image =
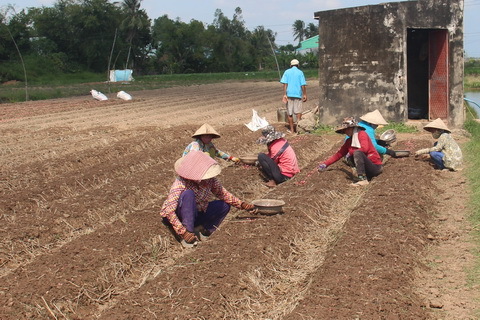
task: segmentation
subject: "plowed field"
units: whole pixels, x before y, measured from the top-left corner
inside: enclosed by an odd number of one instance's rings
[[[472,263],[466,216],[467,186],[462,173],[436,172],[426,163],[412,158],[388,159],[383,173],[364,188],[349,187],[351,171],[340,161],[321,174],[315,170],[316,165],[340,146],[342,136],[332,134],[287,136],[299,159],[302,172],[295,178],[270,190],[264,186],[256,168],[224,162],[220,179],[228,190],[243,199],[273,198],[285,200],[284,214],[255,217],[234,208],[216,233],[193,249],[183,249],[163,224],[158,213],[174,178],[173,164],[181,155],[193,132],[204,122],[212,124],[223,137],[215,141],[218,148],[235,156],[266,151],[254,143],[260,132],[251,132],[244,124],[250,122],[253,108],[280,130],[286,131],[284,124],[276,122],[276,109],[280,105],[281,87],[278,83],[253,83],[231,83],[174,88],[132,93],[133,101],[118,100],[96,101],[89,96],[75,98],[0,105],[0,319],[378,319],[474,319],[477,294],[475,288],[467,287],[465,271]],[[433,143],[430,134],[399,134],[396,149],[417,150]],[[319,99],[315,84],[311,81],[306,109],[314,108]]]

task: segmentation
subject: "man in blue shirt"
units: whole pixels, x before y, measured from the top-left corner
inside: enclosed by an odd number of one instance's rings
[[[284,93],[282,100],[287,106],[287,114],[289,126],[292,133],[296,132],[293,119],[293,114],[295,114],[298,122],[301,118],[302,114],[302,102],[306,102],[307,100],[306,82],[304,74],[299,68],[298,70],[299,62],[297,59],[293,59],[290,64],[291,67],[285,71],[280,81],[283,85],[283,89]]]

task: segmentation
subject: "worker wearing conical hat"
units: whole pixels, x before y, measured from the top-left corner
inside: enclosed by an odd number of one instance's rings
[[[435,142],[433,147],[418,150],[415,154],[417,156],[428,154],[437,169],[447,169],[451,171],[455,171],[460,170],[463,162],[463,157],[462,152],[459,146],[452,136],[450,131],[443,121],[439,118],[425,125],[424,130],[431,132],[433,139],[439,139]]]
[[[381,114],[377,108],[376,110],[367,113],[361,116],[360,119],[359,126],[363,127],[370,138],[375,148],[380,155],[388,154],[393,157],[396,157],[395,151],[388,148],[379,144],[375,136],[375,131],[378,126],[383,125],[387,125],[388,123]]]
[[[364,128],[358,125],[358,123],[354,117],[343,118],[343,122],[335,128],[335,132],[348,136],[341,148],[333,155],[319,164],[318,169],[320,171],[324,171],[331,165],[340,159],[348,155],[352,158],[357,174],[356,181],[350,185],[355,187],[368,185],[370,180],[374,177],[382,173],[383,169],[383,165],[380,156],[374,147],[372,141],[369,137]]]
[[[207,153],[213,158],[218,157],[227,160],[235,162],[239,162],[241,160],[239,158],[231,156],[228,154],[216,148],[212,141],[214,139],[221,137],[219,133],[210,125],[205,123],[192,135],[193,141],[187,146],[182,155],[185,156],[192,150],[201,151]]]
[[[224,219],[232,206],[256,214],[254,205],[244,201],[233,195],[223,187],[217,176],[221,171],[220,165],[205,153],[198,151],[191,151],[185,156],[177,160],[174,166],[177,176],[162,207],[160,214],[166,223],[181,240],[182,246],[191,247],[198,241],[210,236],[218,227]],[[213,194],[218,200],[210,200]]]

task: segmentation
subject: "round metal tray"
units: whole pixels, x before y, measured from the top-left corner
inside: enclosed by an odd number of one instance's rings
[[[283,212],[283,206],[286,203],[282,200],[272,199],[259,199],[252,201],[252,203],[256,208],[259,214],[270,215],[281,213]]]

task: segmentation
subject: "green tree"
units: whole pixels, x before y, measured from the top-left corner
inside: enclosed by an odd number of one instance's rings
[[[25,64],[22,53],[21,44],[25,43],[25,39],[28,39],[28,32],[26,31],[25,24],[20,21],[22,17],[25,17],[24,12],[20,15],[13,15],[9,20],[9,11],[13,11],[13,9],[10,5],[4,12],[0,13],[0,26],[2,30],[6,30],[6,34],[2,31],[5,43],[12,43],[17,53],[23,69],[23,78],[25,85],[25,100],[27,101],[29,98],[28,93],[28,89],[27,72]],[[12,56],[8,53],[8,49],[5,45],[4,48],[0,48],[1,49],[7,49],[1,51],[5,51],[7,57]],[[7,81],[7,76],[1,74],[4,73],[0,71],[0,79],[5,78]],[[23,30],[25,34],[21,34]]]
[[[59,0],[54,6],[49,8],[43,7],[32,11],[32,18],[34,22],[35,30],[38,39],[48,39],[50,42],[49,48],[56,49],[56,53],[63,53],[68,57],[70,66],[77,65],[82,65],[93,71],[102,72],[106,69],[111,46],[115,31],[120,24],[122,17],[121,10],[106,0],[83,0],[79,2],[67,0]]]
[[[14,13],[12,6],[7,6],[0,14],[0,60],[18,59],[18,53],[16,45],[22,54],[26,54],[30,53],[31,49],[29,38],[31,37],[31,29],[28,27],[29,23],[28,17],[23,10],[19,13]]]
[[[136,47],[134,51],[140,50],[148,44],[141,40],[142,38],[148,42],[149,42],[149,33],[150,21],[144,9],[140,9],[141,3],[142,0],[124,0],[122,3],[122,7],[125,17],[122,21],[120,26],[120,30],[124,32],[126,36],[126,41],[128,44],[128,52],[125,64],[125,70],[128,66],[132,50],[132,45],[134,45],[136,39]],[[140,34],[144,36],[139,38],[139,37]]]
[[[265,68],[264,63],[269,60],[269,56],[274,55],[276,49],[275,40],[275,36],[272,30],[268,29],[266,31],[263,26],[259,26],[255,28],[251,35],[251,40],[250,40],[254,50],[253,54],[259,71]]]
[[[307,39],[315,36],[318,35],[319,29],[318,31],[318,26],[313,23],[309,23],[306,28],[305,31],[305,38]]]
[[[254,50],[250,42],[251,32],[246,29],[242,16],[242,12],[241,8],[237,7],[232,20],[227,18],[220,9],[216,9],[214,23],[208,27],[206,32],[208,41],[208,46],[211,51],[211,71],[222,72],[247,71],[256,70],[255,58],[252,54]]]
[[[301,43],[304,39],[305,35],[305,23],[301,20],[296,20],[293,25],[292,27],[293,29],[294,40],[298,40],[298,46],[300,46],[300,41]]]
[[[170,20],[166,14],[154,21],[152,33],[153,45],[156,50],[156,58],[157,56],[156,66],[164,73],[170,73],[203,72],[207,71],[207,60],[208,53],[205,44],[205,29],[202,22],[195,20],[191,20],[189,24],[184,23],[177,19],[176,21]]]

